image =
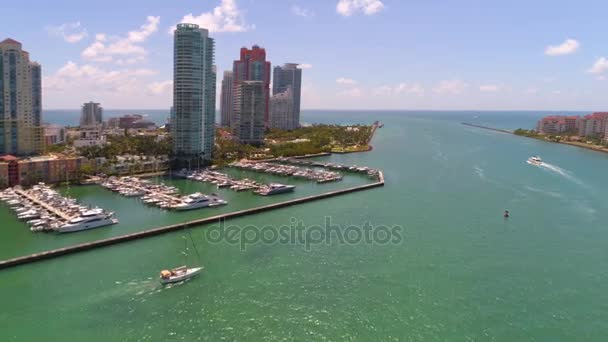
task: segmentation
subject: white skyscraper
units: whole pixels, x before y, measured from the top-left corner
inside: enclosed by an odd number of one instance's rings
[[[173,96],[173,107],[171,129],[173,140],[173,151],[176,158],[176,167],[180,167],[196,165],[200,162],[207,162],[211,160],[214,144],[215,122],[216,74],[214,63],[214,40],[210,38],[207,30],[193,24],[178,24],[174,34],[174,73]]]

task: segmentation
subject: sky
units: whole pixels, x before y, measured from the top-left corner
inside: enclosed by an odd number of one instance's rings
[[[93,100],[111,109],[168,109],[172,102],[173,27],[179,22],[192,22],[208,29],[216,42],[216,60],[219,86],[223,70],[230,70],[242,47],[257,44],[265,48],[273,66],[289,62],[300,63],[303,69],[302,108],[307,109],[551,110],[606,110],[608,95],[608,40],[607,1],[523,0],[256,0],[115,0],[93,1],[72,0],[0,1],[0,39],[12,38],[21,42],[32,58],[43,66],[43,105],[45,109],[78,109],[82,103]]]

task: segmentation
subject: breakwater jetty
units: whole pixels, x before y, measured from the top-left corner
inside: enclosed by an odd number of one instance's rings
[[[4,269],[70,254],[91,250],[103,247],[127,242],[177,231],[196,226],[215,223],[225,220],[235,218],[256,214],[304,203],[366,190],[384,186],[384,176],[380,171],[376,182],[339,190],[324,193],[267,205],[233,212],[171,225],[160,227],[129,234],[94,241],[52,250],[0,261],[0,269]]]
[[[490,127],[486,126],[473,124],[464,122],[463,122],[460,124],[467,126],[469,126],[484,129],[499,132],[510,134],[513,134],[513,132],[511,131],[500,129]]]

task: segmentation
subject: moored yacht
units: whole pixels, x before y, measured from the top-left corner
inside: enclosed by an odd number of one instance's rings
[[[74,232],[78,231],[91,229],[114,224],[118,223],[118,220],[113,217],[113,213],[104,211],[103,209],[93,209],[81,212],[80,216],[71,219],[65,224],[54,230],[60,233]]]
[[[291,192],[295,189],[295,185],[287,185],[275,183],[272,183],[267,186],[262,187],[254,192],[256,192],[256,193],[264,196],[277,194]]]
[[[227,204],[227,202],[220,198],[212,196],[208,196],[204,194],[200,193],[193,193],[182,198],[181,202],[174,204],[170,206],[171,208],[179,211],[190,210],[208,207],[214,207]]]

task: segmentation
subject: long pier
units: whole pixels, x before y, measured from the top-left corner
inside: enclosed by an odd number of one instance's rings
[[[32,196],[21,190],[15,190],[15,193],[19,194],[20,196],[24,197],[51,212],[57,216],[67,221],[68,221],[73,218],[73,217],[61,211],[56,208],[49,205],[43,201],[40,200],[34,196]]]
[[[0,261],[0,269],[4,269],[70,254],[136,240],[182,230],[190,227],[219,222],[223,220],[246,216],[304,203],[361,191],[384,186],[384,176],[380,170],[377,182],[358,186],[305,197],[272,204],[238,211],[172,225],[165,226],[128,234],[94,241],[52,250]]]
[[[513,132],[511,131],[500,129],[490,127],[481,125],[478,125],[470,123],[463,122],[460,124],[467,126],[469,126],[484,129],[498,132],[510,134],[513,134]]]

